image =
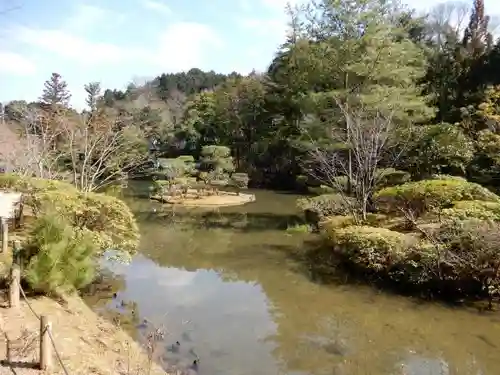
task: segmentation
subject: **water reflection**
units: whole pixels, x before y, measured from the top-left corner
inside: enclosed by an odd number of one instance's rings
[[[114,266],[113,271],[127,279],[127,288],[118,295],[122,300],[133,300],[139,307],[141,316],[154,326],[164,325],[168,332],[164,358],[168,363],[186,367],[199,357],[203,365],[204,373],[211,374],[229,373],[234,374],[254,374],[256,362],[273,373],[278,373],[275,362],[271,354],[274,348],[273,343],[264,341],[269,333],[276,330],[275,324],[269,319],[268,300],[262,289],[254,284],[246,282],[224,282],[216,272],[207,270],[193,271],[167,267],[157,267],[154,262],[139,254],[130,267]],[[232,369],[227,368],[230,363],[237,365]]]
[[[210,214],[177,212],[175,220],[159,207],[146,201],[133,201],[133,208],[141,214],[143,238],[141,252],[128,267],[114,267],[113,271],[126,281],[119,298],[136,301],[140,316],[168,328],[170,341],[164,347],[164,359],[187,366],[196,356],[200,356],[200,373],[207,374],[404,374],[408,375],[461,374],[499,374],[498,348],[500,344],[500,315],[496,314],[482,314],[385,294],[360,285],[325,285],[312,282],[300,255],[303,248],[303,235],[290,235],[274,226],[257,224],[262,218],[272,215],[290,220],[295,215],[294,196],[263,193],[254,204]],[[204,226],[192,222],[197,215],[205,220]],[[208,223],[226,223],[222,225],[205,225]],[[181,345],[177,348],[172,346],[177,341]],[[235,218],[240,218],[238,228]]]

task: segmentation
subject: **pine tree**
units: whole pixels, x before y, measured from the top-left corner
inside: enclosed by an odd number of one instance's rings
[[[67,83],[63,80],[60,74],[56,73],[52,73],[51,78],[44,83],[44,88],[43,93],[40,99],[42,103],[52,108],[59,106],[68,107],[71,96],[69,92],[67,87]]]
[[[92,82],[90,83],[85,85],[85,90],[87,94],[86,103],[88,105],[90,110],[93,111],[97,108],[98,99],[100,98],[101,94],[101,87],[99,82]]]

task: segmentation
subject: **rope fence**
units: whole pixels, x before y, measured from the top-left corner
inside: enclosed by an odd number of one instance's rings
[[[52,362],[54,354],[60,364],[65,375],[70,375],[62,360],[61,356],[56,346],[55,340],[52,334],[52,324],[47,316],[38,314],[30,303],[21,285],[21,281],[20,262],[16,259],[14,259],[12,265],[10,274],[9,297],[9,308],[18,308],[20,305],[20,300],[21,296],[31,312],[40,322],[40,330],[39,335],[40,339],[39,354],[39,366],[40,370],[51,370],[53,366]],[[19,241],[14,241],[13,252],[14,258],[16,258],[19,253],[20,247]]]

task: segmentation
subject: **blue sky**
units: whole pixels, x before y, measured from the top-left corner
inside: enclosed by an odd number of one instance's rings
[[[0,0],[0,9],[16,8],[4,14],[0,14],[0,102],[16,99],[35,100],[40,94],[45,80],[54,72],[60,73],[67,82],[73,95],[72,104],[80,109],[84,98],[83,85],[90,81],[101,81],[103,88],[122,88],[132,80],[155,76],[163,72],[175,72],[189,69],[193,67],[227,73],[233,71],[248,73],[253,69],[265,70],[277,47],[284,40],[287,19],[283,9],[288,0],[53,0]],[[422,9],[437,3],[430,0],[408,0],[409,5]],[[496,0],[484,0],[489,13],[500,13],[500,2]]]

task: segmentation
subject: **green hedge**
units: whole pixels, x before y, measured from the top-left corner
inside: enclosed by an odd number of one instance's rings
[[[397,186],[385,188],[379,191],[374,195],[374,199],[379,210],[383,212],[392,213],[400,212],[402,208],[411,210],[417,215],[436,209],[451,208],[455,202],[465,200],[475,200],[495,202],[500,202],[500,197],[487,189],[477,184],[466,181],[462,179],[435,179],[408,183]]]
[[[418,242],[416,239],[407,235],[387,229],[368,226],[347,226],[347,227],[333,229],[330,227],[326,229],[327,236],[335,252],[348,259],[353,264],[364,269],[379,272],[390,269],[393,266],[403,261],[405,257],[410,244]]]

